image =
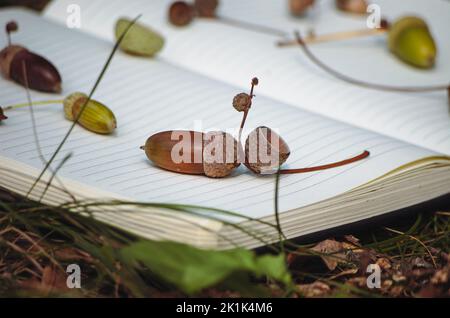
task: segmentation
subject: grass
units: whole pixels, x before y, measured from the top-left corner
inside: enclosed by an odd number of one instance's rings
[[[247,286],[244,291],[241,276],[229,276],[195,292],[186,293],[180,285],[168,279],[176,274],[173,269],[162,273],[155,272],[154,264],[135,263],[123,258],[121,251],[144,242],[151,243],[156,249],[161,243],[146,241],[99,222],[87,216],[72,212],[61,207],[51,207],[19,197],[5,191],[0,191],[0,297],[51,297],[171,297],[198,296],[214,297],[233,296],[283,296],[370,297],[387,296],[391,297],[450,296],[448,276],[450,271],[448,254],[450,243],[450,212],[418,214],[414,222],[391,223],[388,227],[376,227],[369,231],[356,232],[351,236],[345,236],[321,242],[325,249],[318,250],[313,248],[318,242],[303,244],[292,241],[285,241],[286,265],[294,283],[286,285],[265,275],[256,277],[253,272],[246,276]],[[378,263],[382,269],[382,289],[367,289],[365,269],[368,263]],[[74,262],[82,268],[82,289],[67,290],[65,268]],[[201,264],[215,266],[209,255],[205,254]],[[267,256],[268,249],[259,252],[259,257]],[[334,268],[327,266],[333,259],[336,264]],[[238,278],[241,284],[231,284]]]

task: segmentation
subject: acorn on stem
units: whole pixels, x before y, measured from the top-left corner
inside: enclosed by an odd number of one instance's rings
[[[1,51],[0,52],[0,71],[5,78],[10,79],[24,86],[26,85],[24,74],[22,70],[23,63],[26,65],[26,73],[28,81],[28,88],[36,90],[51,93],[60,93],[62,89],[61,86],[61,77],[56,67],[45,58],[30,51],[22,46],[11,44],[11,37],[10,33],[14,32],[18,30],[18,26],[16,22],[12,21],[6,24],[6,31],[8,38],[8,46]]]
[[[88,130],[98,134],[109,134],[113,133],[117,126],[117,122],[114,113],[105,105],[95,100],[91,99],[87,102],[88,96],[83,93],[76,92],[68,96],[63,100],[53,100],[41,101],[32,103],[32,106],[49,105],[56,104],[63,104],[65,118],[71,121],[75,121],[78,119],[77,123],[81,126]],[[31,106],[28,102],[21,104],[13,105],[2,108],[0,106],[0,121],[7,118],[3,113],[3,111],[9,111],[20,108],[29,107]]]
[[[205,175],[212,178],[222,178],[228,176],[243,162],[248,169],[258,175],[279,173],[284,174],[293,174],[324,170],[350,164],[368,157],[370,153],[366,151],[355,157],[325,165],[295,169],[280,169],[281,165],[287,160],[290,154],[290,149],[286,142],[270,128],[262,126],[255,129],[247,138],[244,154],[241,143],[241,135],[252,101],[254,88],[259,82],[257,78],[252,78],[250,94],[242,93],[237,95],[233,100],[233,107],[238,111],[244,113],[240,128],[238,141],[230,134],[219,131],[206,133],[191,131],[166,131],[155,134],[148,138],[145,145],[139,148],[145,151],[147,158],[160,168],[177,173],[197,175]]]
[[[367,28],[358,30],[346,31],[320,35],[315,35],[307,37],[302,40],[304,44],[337,41],[342,40],[346,40],[359,37],[379,35],[383,33],[388,33],[388,46],[390,51],[400,60],[410,65],[420,68],[430,68],[434,66],[437,53],[436,44],[426,23],[423,19],[416,17],[409,16],[398,19],[392,25],[385,19],[381,19],[379,28],[371,29]],[[298,46],[299,44],[297,39],[293,40],[284,40],[277,43],[278,47]]]
[[[407,16],[398,20],[389,28],[388,41],[389,48],[399,59],[416,67],[423,68],[430,68],[434,66],[437,53],[437,50],[435,42],[425,21],[419,17]]]

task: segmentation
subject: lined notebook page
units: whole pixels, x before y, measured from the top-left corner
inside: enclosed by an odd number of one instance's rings
[[[142,12],[142,21],[163,33],[168,41],[161,57],[174,64],[218,80],[247,89],[249,79],[256,74],[262,79],[259,94],[276,99],[282,102],[433,150],[450,155],[450,118],[446,93],[418,94],[387,93],[354,87],[337,81],[310,63],[299,48],[277,49],[274,44],[279,38],[251,32],[220,23],[200,20],[185,28],[174,28],[167,23],[167,10],[170,0],[152,0],[110,1],[64,0],[56,2],[48,9],[47,16],[63,22],[67,17],[66,9],[68,4],[79,3],[82,10],[82,24],[84,30],[112,41],[114,23],[119,16],[135,16]],[[371,82],[398,85],[422,85],[445,84],[450,82],[450,65],[446,59],[450,54],[450,44],[447,39],[450,26],[450,3],[438,0],[430,1],[413,0],[406,3],[400,0],[377,1],[382,10],[382,14],[392,21],[405,13],[415,13],[426,19],[438,44],[439,52],[436,68],[430,71],[417,70],[398,61],[388,51],[384,36],[334,43],[316,45],[311,48],[323,61],[348,75]],[[291,18],[287,12],[286,1],[260,0],[221,0],[219,15],[261,24],[270,21],[271,25],[290,33],[297,28],[304,32],[313,27],[318,34],[330,32],[365,28],[365,19],[339,13],[333,7],[335,1],[320,1],[317,8],[304,19]]]
[[[119,52],[113,61],[94,97],[110,107],[115,113],[118,120],[118,130],[114,136],[102,136],[91,133],[80,127],[76,128],[54,163],[54,168],[68,152],[74,155],[63,167],[59,175],[133,200],[193,204],[229,209],[253,217],[262,217],[273,213],[274,177],[257,177],[240,168],[229,178],[216,180],[198,176],[181,175],[161,170],[153,166],[139,148],[152,133],[170,129],[193,129],[198,121],[202,121],[204,131],[228,129],[239,125],[242,116],[231,107],[231,100],[239,89],[178,68],[160,59],[139,59]],[[354,156],[366,149],[371,151],[370,159],[336,169],[308,174],[282,176],[280,198],[282,211],[294,209],[332,197],[354,188],[409,162],[435,154],[421,148],[325,118],[258,95],[248,121],[248,128],[264,125],[277,129],[293,150],[286,167],[304,167],[326,163]],[[53,61],[62,74],[65,95],[77,91],[89,92],[112,47],[111,43],[70,30],[23,11],[8,10],[0,12],[0,25],[13,18],[20,23],[21,31],[14,36],[14,42],[23,44]],[[0,156],[10,158],[37,168],[42,168],[33,135],[29,109],[8,112],[9,119],[0,124]],[[50,157],[71,124],[63,115],[62,105],[34,106],[36,122],[42,151],[46,158]],[[0,105],[7,105],[25,101],[26,96],[23,88],[1,78]],[[39,101],[53,96],[32,92],[33,101]],[[1,38],[0,46],[7,44]]]

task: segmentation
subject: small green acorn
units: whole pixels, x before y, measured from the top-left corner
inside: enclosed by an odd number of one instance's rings
[[[396,21],[389,29],[388,40],[389,49],[401,60],[413,66],[420,68],[430,68],[434,66],[437,53],[436,45],[434,40],[425,21],[421,18],[410,16],[406,16]]]
[[[164,39],[161,35],[147,27],[139,23],[135,23],[130,29],[124,38],[119,47],[126,52],[133,55],[151,57],[158,53],[162,49],[164,45]],[[116,39],[118,39],[132,22],[130,19],[122,18],[117,21],[115,28]]]
[[[112,111],[107,107],[98,101],[90,99],[85,108],[78,121],[79,124],[86,129],[95,133],[102,134],[111,134],[117,126],[117,121]],[[88,97],[86,94],[75,92],[64,99],[64,110],[65,116],[68,120],[75,121],[79,114]]]

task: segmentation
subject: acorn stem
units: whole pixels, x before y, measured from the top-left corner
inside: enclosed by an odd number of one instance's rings
[[[239,134],[238,142],[241,143],[242,132],[245,125],[246,120],[248,116],[249,111],[251,107],[252,100],[254,96],[254,88],[257,84],[258,86],[258,79],[253,77],[251,85],[249,105],[244,112],[240,127]]]
[[[63,103],[65,101],[61,100],[49,100],[47,101],[33,102],[33,106],[40,105],[46,105]],[[19,104],[7,106],[3,108],[5,111],[10,110],[27,107],[31,106],[30,105],[29,103],[21,103],[23,104]]]
[[[305,168],[293,169],[282,169],[278,172],[281,174],[290,174],[305,173],[309,172],[325,170],[342,166],[350,164],[364,159],[370,156],[370,152],[366,150],[367,151],[365,151],[359,155],[352,158],[329,164],[318,166]]]
[[[327,34],[319,35],[311,35],[303,39],[304,43],[311,44],[346,40],[354,38],[361,37],[373,36],[386,33],[388,29],[384,28],[379,28],[377,29],[363,29],[350,31],[346,31]],[[294,46],[298,45],[298,40],[289,40],[287,41],[278,41],[277,46],[282,48]]]
[[[295,33],[296,40],[298,44],[308,58],[317,66],[326,72],[338,79],[351,84],[365,88],[384,91],[395,92],[405,92],[409,93],[428,92],[433,92],[438,91],[447,90],[449,85],[448,84],[431,86],[420,86],[416,87],[412,86],[411,87],[383,85],[384,84],[377,84],[363,81],[353,78],[339,72],[322,62],[319,58],[314,55],[305,42],[297,30]]]

